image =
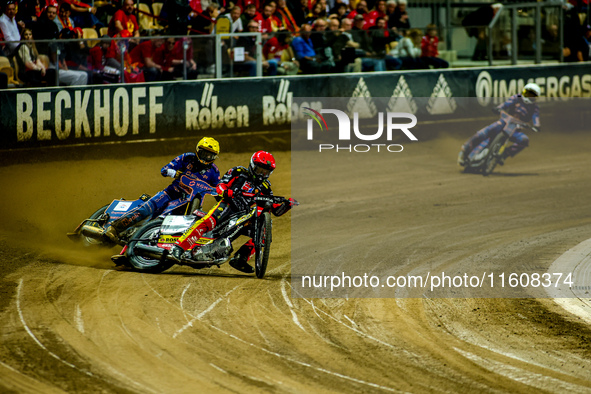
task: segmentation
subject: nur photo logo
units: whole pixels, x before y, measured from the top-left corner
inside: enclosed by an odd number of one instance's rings
[[[359,112],[352,112],[353,119],[344,111],[336,109],[322,109],[318,111],[308,107],[302,107],[304,115],[308,116],[306,128],[307,140],[314,141],[314,130],[319,128],[322,133],[322,140],[329,138],[338,138],[338,141],[353,141],[357,140],[366,142],[371,141],[376,142],[380,140],[392,141],[395,133],[402,132],[410,141],[418,141],[415,135],[409,130],[417,124],[417,119],[414,114],[402,112],[378,112],[376,116],[364,122],[364,130],[377,123],[377,131],[360,130]],[[403,146],[399,144],[375,143],[369,144],[365,143],[344,145],[325,143],[320,143],[319,152],[329,150],[355,152],[368,152],[372,150],[394,152],[399,152],[403,151]],[[338,134],[335,135],[332,131],[328,133],[329,127],[324,115],[329,114],[336,116]]]

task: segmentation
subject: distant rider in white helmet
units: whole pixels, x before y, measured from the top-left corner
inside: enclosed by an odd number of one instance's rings
[[[536,131],[540,130],[539,108],[535,101],[540,96],[541,90],[537,84],[533,83],[529,83],[525,85],[521,94],[517,94],[511,97],[504,103],[494,108],[495,113],[500,113],[500,111],[504,111],[510,115],[524,122],[531,123]],[[506,124],[503,118],[499,120],[479,131],[466,142],[462,147],[458,157],[458,164],[464,166],[466,157],[474,150],[482,149],[487,140],[492,140],[505,128]],[[503,156],[498,163],[502,165],[507,157],[513,157],[522,150],[529,145],[529,139],[526,134],[520,131],[516,131],[511,138],[513,145],[506,149]]]

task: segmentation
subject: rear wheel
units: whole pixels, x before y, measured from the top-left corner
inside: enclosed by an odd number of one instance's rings
[[[502,131],[495,137],[490,145],[490,150],[483,168],[483,175],[487,176],[492,173],[498,162],[499,152],[501,148],[505,142],[507,137]]]
[[[168,269],[174,265],[174,263],[167,261],[162,261],[159,259],[138,255],[135,251],[135,247],[141,244],[144,245],[156,247],[157,245],[160,234],[160,229],[163,219],[156,219],[149,222],[139,229],[136,232],[128,244],[127,254],[129,261],[135,270],[150,273],[160,273]]]
[[[255,271],[257,278],[263,278],[265,274],[269,257],[272,238],[272,223],[270,213],[264,212],[262,217],[259,221],[259,226],[257,230],[257,238],[255,244]]]
[[[87,236],[81,235],[82,244],[86,247],[111,247],[114,245],[101,239],[93,238]],[[88,219],[94,220],[98,220],[97,219],[104,214],[109,205],[105,205],[93,213]],[[95,227],[102,229],[102,226],[95,222],[96,223],[89,224],[90,226]]]

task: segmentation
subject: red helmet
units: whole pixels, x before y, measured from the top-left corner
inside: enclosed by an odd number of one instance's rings
[[[252,177],[257,181],[261,182],[269,178],[271,174],[276,167],[275,160],[272,154],[268,152],[264,151],[257,151],[252,155],[249,166],[249,171]]]

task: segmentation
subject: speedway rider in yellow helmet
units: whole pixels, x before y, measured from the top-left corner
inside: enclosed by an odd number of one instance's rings
[[[118,240],[118,234],[139,221],[151,215],[157,216],[165,210],[168,205],[177,201],[183,198],[184,193],[179,184],[179,179],[182,174],[186,174],[206,182],[213,187],[217,186],[220,180],[220,173],[214,162],[217,158],[220,151],[219,144],[214,138],[208,137],[204,137],[197,144],[194,152],[187,152],[175,158],[161,169],[162,176],[174,178],[172,183],[166,188],[155,195],[135,210],[131,211],[113,222],[111,226],[106,230],[105,235],[116,243]]]

